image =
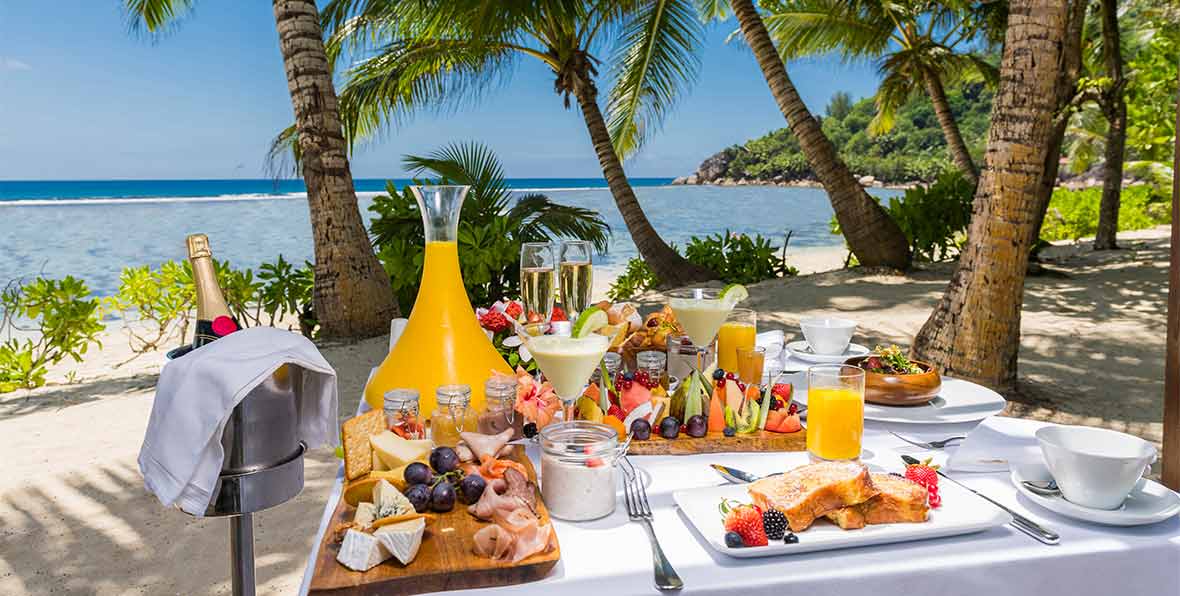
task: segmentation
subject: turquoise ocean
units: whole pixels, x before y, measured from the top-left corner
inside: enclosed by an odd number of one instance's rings
[[[312,258],[312,241],[303,183],[299,180],[235,179],[209,180],[0,181],[0,283],[42,275],[53,277],[72,275],[84,279],[95,294],[108,296],[117,289],[120,268],[185,258],[184,237],[192,233],[207,233],[217,258],[228,259],[237,267],[255,267],[280,255],[297,264]],[[791,248],[837,246],[842,240],[828,232],[832,212],[825,193],[820,189],[759,186],[671,186],[669,178],[632,178],[636,193],[652,224],[667,241],[683,246],[690,237],[726,232],[765,235],[779,245],[788,230],[792,231]],[[540,192],[561,203],[598,210],[610,224],[613,232],[609,250],[596,258],[596,270],[618,271],[637,252],[602,178],[517,178],[508,180],[514,193]],[[371,218],[372,197],[385,191],[385,179],[357,179],[356,184],[359,205],[366,224]],[[895,196],[898,191],[872,189],[874,196]],[[410,181],[393,180],[399,187]]]

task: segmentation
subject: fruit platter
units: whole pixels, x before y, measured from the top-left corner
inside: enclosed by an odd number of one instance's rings
[[[561,558],[556,535],[537,487],[536,473],[522,446],[509,444],[514,428],[495,435],[464,431],[456,447],[436,446],[429,440],[406,439],[386,427],[384,413],[375,409],[346,421],[342,430],[345,485],[319,548],[310,588],[312,594],[351,593],[391,593],[404,594],[518,584],[543,578]]]

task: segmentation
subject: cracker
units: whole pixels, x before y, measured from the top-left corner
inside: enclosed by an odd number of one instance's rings
[[[344,422],[342,426],[342,433],[346,479],[352,480],[365,475],[372,471],[373,453],[369,437],[385,430],[385,418],[383,410],[372,410],[364,414],[352,418]]]

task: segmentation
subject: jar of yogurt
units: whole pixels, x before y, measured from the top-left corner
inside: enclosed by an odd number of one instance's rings
[[[551,516],[568,521],[583,521],[601,518],[613,512],[616,506],[616,463],[621,454],[618,434],[608,425],[585,421],[549,424],[540,431],[541,459],[541,491],[543,500]]]

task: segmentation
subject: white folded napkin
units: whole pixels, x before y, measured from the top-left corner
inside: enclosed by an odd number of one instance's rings
[[[161,372],[147,429],[138,460],[146,487],[166,506],[179,505],[183,511],[202,517],[212,498],[224,456],[220,440],[222,432],[235,406],[252,390],[284,364],[301,368],[300,385],[295,387],[298,438],[310,447],[339,444],[337,422],[338,400],[336,373],[311,342],[300,335],[269,327],[254,327],[231,334],[167,363]]]
[[[994,416],[984,420],[969,433],[966,438],[955,450],[948,460],[947,465],[948,469],[966,472],[1005,472],[1012,466],[1042,461],[1043,457],[1034,434],[1037,430],[1050,424],[1045,422]]]
[[[390,328],[389,351],[392,352],[398,340],[404,331],[408,323],[408,318],[397,318],[391,320]]]

